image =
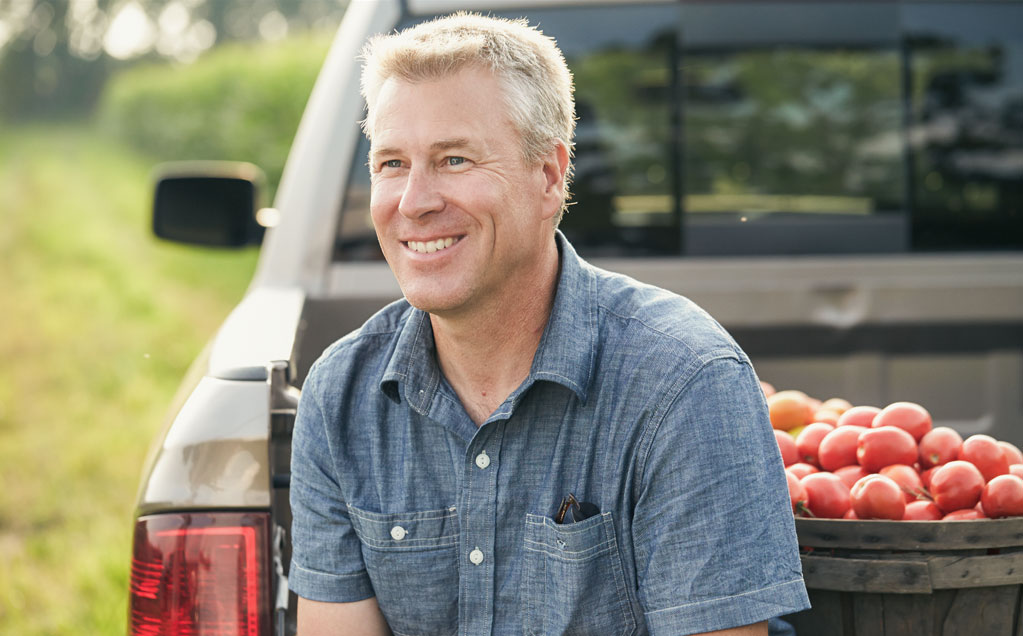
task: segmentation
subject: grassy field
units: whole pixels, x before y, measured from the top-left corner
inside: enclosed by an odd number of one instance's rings
[[[256,251],[220,251],[186,248],[157,242],[148,232],[150,173],[153,162],[99,136],[82,125],[59,128],[0,128],[0,519],[0,634],[124,634],[133,504],[143,460],[185,369],[243,292],[255,264]]]

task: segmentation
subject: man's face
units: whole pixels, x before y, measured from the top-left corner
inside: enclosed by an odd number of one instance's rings
[[[552,203],[550,188],[551,171],[542,163],[528,165],[523,161],[521,138],[508,118],[497,79],[485,69],[466,69],[440,80],[414,83],[392,78],[383,83],[374,111],[370,165],[372,179],[371,214],[381,248],[406,298],[413,306],[437,315],[458,315],[511,307],[526,294],[535,294],[535,276],[542,251],[550,248],[553,240],[552,218],[560,206],[560,199]]]

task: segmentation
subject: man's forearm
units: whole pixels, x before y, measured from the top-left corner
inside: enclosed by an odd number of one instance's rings
[[[330,603],[314,601],[302,598],[298,599],[297,636],[391,636],[391,632],[379,608],[376,598],[372,597],[361,601],[346,603]]]

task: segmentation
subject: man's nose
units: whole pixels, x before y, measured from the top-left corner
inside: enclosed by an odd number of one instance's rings
[[[439,185],[436,175],[432,174],[430,170],[414,166],[409,172],[398,208],[399,213],[409,218],[415,219],[431,212],[438,211],[443,207],[444,201],[439,189]]]

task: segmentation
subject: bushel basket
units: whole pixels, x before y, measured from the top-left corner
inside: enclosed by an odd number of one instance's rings
[[[1020,610],[1023,579],[1023,518],[969,521],[863,521],[796,518],[804,578],[813,608],[785,617],[801,636],[1023,636],[1023,614]]]

